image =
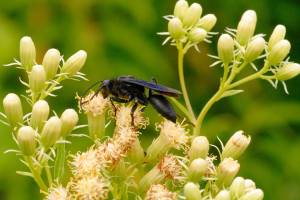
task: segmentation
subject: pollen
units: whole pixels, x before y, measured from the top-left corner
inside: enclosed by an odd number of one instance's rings
[[[121,148],[118,143],[113,140],[109,139],[111,140],[108,140],[104,143],[100,145],[97,149],[98,154],[100,155],[99,160],[107,165],[115,165],[124,155]]]
[[[132,119],[131,114],[132,106],[126,105],[120,105],[117,107],[117,111],[115,119],[116,119],[116,127],[120,128],[121,127],[127,126],[128,127],[132,126]],[[134,113],[133,116],[133,120],[135,127],[139,128],[140,129],[145,129],[149,124],[149,119],[144,117],[143,112],[140,110],[143,108],[139,107],[138,107]]]
[[[176,123],[176,124],[168,120],[164,120],[164,121],[156,127],[159,129],[160,129],[160,134],[164,135],[169,141],[172,147],[178,149],[185,147],[188,140],[187,131],[183,125],[178,123]]]
[[[72,188],[74,193],[74,199],[81,200],[104,200],[108,198],[109,189],[109,185],[107,181],[103,178],[99,177],[86,177],[77,181],[72,184]]]
[[[175,180],[181,179],[180,178],[181,173],[182,175],[182,167],[179,162],[177,158],[175,156],[171,155],[166,155],[160,162],[157,166],[158,168],[163,174],[165,178],[169,178]]]
[[[126,154],[130,149],[135,142],[137,138],[138,134],[138,133],[134,128],[130,127],[120,127],[122,128],[117,128],[116,131],[114,138],[114,140],[122,150],[123,154]]]
[[[49,189],[49,192],[46,198],[46,200],[70,200],[70,198],[68,194],[68,192],[64,187],[60,186],[56,187],[53,187]]]
[[[94,117],[95,116],[102,115],[106,110],[109,107],[110,103],[108,99],[109,98],[103,98],[102,94],[100,93],[94,96],[95,93],[93,92],[91,93],[85,97],[84,97],[80,100],[81,108],[84,112],[85,113],[92,113]]]
[[[146,200],[173,200],[177,199],[177,197],[176,193],[171,192],[164,186],[160,184],[155,184],[150,187],[150,188],[147,192],[145,199]]]

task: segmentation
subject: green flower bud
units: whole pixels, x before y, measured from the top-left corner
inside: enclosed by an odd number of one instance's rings
[[[143,163],[144,159],[144,150],[140,143],[139,139],[137,138],[135,142],[133,143],[131,148],[127,155],[127,157],[132,163],[136,163],[139,164]]]
[[[27,36],[25,36],[21,38],[20,43],[20,60],[22,65],[26,70],[27,71],[31,71],[32,66],[35,65],[36,53],[35,45],[34,44],[31,38]]]
[[[36,144],[35,135],[35,131],[29,126],[24,126],[19,129],[17,135],[17,139],[19,146],[20,149],[24,155],[29,156],[33,155],[35,152]]]
[[[290,42],[287,40],[282,40],[278,42],[274,45],[274,46],[270,52],[268,57],[267,60],[268,60],[270,65],[276,65],[283,61],[287,56],[289,54],[291,47],[291,46]]]
[[[185,183],[184,190],[184,195],[186,198],[186,200],[200,200],[202,199],[201,195],[201,191],[200,191],[198,186],[195,184],[191,182],[190,182],[186,184]]]
[[[238,42],[242,45],[246,45],[253,35],[255,31],[257,19],[256,12],[252,10],[247,10],[242,16],[237,28],[236,38]]]
[[[31,117],[30,124],[33,128],[36,128],[41,129],[48,118],[50,109],[48,104],[47,101],[43,100],[39,100],[33,105],[32,109],[32,113]]]
[[[264,194],[262,190],[260,189],[255,189],[251,191],[250,191],[241,197],[239,200],[262,200],[264,196]]]
[[[257,37],[249,43],[246,49],[245,55],[244,57],[245,61],[247,61],[249,63],[253,61],[259,57],[263,51],[265,47],[265,40],[261,37]]]
[[[217,184],[218,186],[222,186],[222,185],[226,186],[230,185],[232,181],[238,172],[240,168],[240,163],[239,165],[238,161],[234,160],[231,158],[225,158],[219,165],[217,171]]]
[[[248,192],[253,190],[256,189],[256,185],[255,182],[250,179],[245,179],[245,191]]]
[[[189,7],[188,2],[185,0],[178,0],[175,5],[174,12],[174,16],[177,17],[182,20]]]
[[[202,9],[201,5],[197,3],[193,3],[187,10],[184,15],[183,19],[183,23],[184,27],[190,27],[196,24],[200,18],[202,13]]]
[[[222,158],[225,158],[230,157],[236,159],[240,157],[246,149],[250,143],[251,139],[250,135],[249,137],[245,136],[243,131],[237,131],[237,132],[233,134],[233,136],[229,139],[224,148],[222,152]]]
[[[58,117],[54,116],[50,118],[49,119],[45,124],[41,134],[41,142],[43,146],[46,150],[50,148],[51,146],[55,144],[58,139],[59,139],[61,131],[61,121]]]
[[[220,58],[224,63],[224,64],[228,64],[232,61],[234,53],[234,41],[230,35],[228,34],[222,34],[219,39],[218,42],[218,54]]]
[[[168,31],[173,39],[179,39],[183,37],[185,33],[185,31],[184,31],[182,23],[180,19],[175,17],[176,18],[171,19],[168,24]]]
[[[79,119],[78,116],[77,112],[73,109],[66,109],[62,114],[60,118],[62,124],[61,131],[61,135],[62,137],[66,137],[71,132],[78,122]]]
[[[225,190],[222,190],[218,193],[214,199],[215,200],[231,200],[230,193],[229,191],[224,189]]]
[[[47,80],[54,78],[57,72],[61,58],[60,53],[57,49],[49,49],[44,56],[42,64],[44,67],[46,74]]]
[[[87,57],[87,53],[83,50],[80,50],[67,59],[67,60],[64,64],[61,70],[64,73],[66,73],[70,75],[70,76],[74,75],[78,72],[79,72],[81,68],[82,68],[85,63]]]
[[[208,161],[205,160],[200,158],[196,158],[198,159],[193,160],[190,165],[188,171],[188,176],[191,181],[195,182],[199,182],[205,173],[207,172],[208,168]]]
[[[188,154],[189,156],[190,161],[191,161],[197,158],[201,158],[205,159],[207,157],[209,149],[209,143],[208,139],[204,136],[198,136],[194,138],[192,142],[191,147]]]
[[[300,65],[296,63],[289,63],[285,64],[277,70],[276,74],[275,75],[277,80],[283,81],[291,79],[295,77],[300,74]]]
[[[189,33],[188,36],[189,40],[193,43],[198,43],[202,41],[206,38],[207,34],[207,33],[204,29],[200,28],[194,28],[196,29],[192,29]]]
[[[203,16],[198,22],[197,26],[199,26],[204,29],[208,32],[211,31],[211,30],[215,25],[217,21],[217,19],[215,15],[213,14],[208,14],[204,16]]]
[[[3,103],[4,111],[9,122],[12,127],[14,127],[20,123],[24,122],[23,121],[23,114],[22,105],[20,99],[17,94],[11,93],[9,94],[7,94],[3,100]]]
[[[276,44],[280,41],[284,39],[286,34],[286,30],[285,26],[281,25],[277,25],[274,29],[271,35],[268,43],[268,47],[269,51],[273,48],[275,44]]]
[[[244,178],[240,177],[236,177],[233,181],[230,187],[230,191],[231,195],[233,198],[237,198],[237,199],[245,193],[245,182]]]
[[[43,66],[41,65],[34,65],[31,72],[30,71],[29,78],[29,83],[30,89],[31,89],[33,93],[38,94],[44,89],[46,80],[46,74]]]

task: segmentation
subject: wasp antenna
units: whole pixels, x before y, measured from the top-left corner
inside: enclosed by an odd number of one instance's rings
[[[101,80],[102,81],[98,81],[94,83],[90,86],[84,91],[83,95],[81,95],[80,101],[80,105],[82,105],[87,102],[94,98],[98,93],[99,93],[100,89],[97,89],[96,93],[91,97],[92,98],[84,102],[82,102],[83,97],[94,87],[98,84],[101,83],[101,85],[103,81]]]

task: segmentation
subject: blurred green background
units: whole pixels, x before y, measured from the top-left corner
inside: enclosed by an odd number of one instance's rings
[[[76,107],[74,96],[76,92],[81,92],[93,82],[123,74],[131,74],[149,81],[153,76],[161,83],[179,88],[176,68],[176,50],[168,45],[162,46],[163,37],[156,35],[157,32],[166,30],[166,22],[161,16],[172,13],[175,1],[149,0],[132,0],[128,1],[120,0],[48,0],[13,0],[11,1],[1,1],[0,12],[0,65],[11,62],[14,57],[18,58],[18,45],[20,37],[27,35],[32,37],[38,50],[38,61],[40,62],[46,50],[53,47],[58,49],[67,57],[79,49],[85,49],[88,53],[88,59],[83,71],[89,78],[91,82],[81,82],[65,81],[65,86],[58,94],[60,98],[49,98],[50,104],[59,114],[65,107]],[[281,87],[275,90],[268,83],[261,81],[256,81],[243,86],[247,92],[237,96],[223,100],[215,105],[209,113],[203,128],[203,133],[209,136],[211,142],[217,143],[216,136],[220,137],[225,142],[233,132],[242,129],[252,136],[252,144],[241,160],[241,168],[240,175],[251,178],[256,182],[257,186],[263,189],[265,193],[265,199],[282,200],[300,200],[300,77],[288,82],[290,95],[285,95]],[[196,2],[201,3],[204,9],[204,13],[214,13],[219,18],[214,31],[223,32],[225,27],[235,27],[242,13],[247,9],[252,9],[256,10],[258,17],[257,33],[265,33],[269,35],[276,24],[284,24],[288,28],[287,37],[292,43],[291,59],[300,62],[300,2],[293,0],[204,0]],[[209,46],[205,44],[201,45],[201,53],[191,50],[186,57],[185,64],[186,79],[192,102],[196,111],[200,111],[201,107],[217,89],[221,68],[207,68],[213,61],[206,56],[207,53],[215,54],[215,43]],[[25,169],[13,154],[4,154],[4,150],[16,147],[11,139],[7,128],[0,124],[0,200],[25,200],[38,199],[38,191],[33,181],[28,178],[16,175],[15,170]],[[23,75],[15,68],[0,67],[0,99],[9,92],[19,93],[24,91],[17,77]],[[153,110],[149,108],[152,124],[158,119]],[[153,134],[151,128],[144,135],[150,138]],[[80,148],[81,140],[77,139],[73,142]]]

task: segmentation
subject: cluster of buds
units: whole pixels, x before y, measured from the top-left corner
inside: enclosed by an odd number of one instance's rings
[[[189,5],[187,1],[183,0],[178,0],[175,6],[173,15],[165,17],[169,20],[168,26],[168,30],[167,34],[170,35],[165,41],[164,43],[170,40],[177,45],[179,43],[183,44],[186,43],[188,48],[192,46],[197,48],[197,44],[203,41],[208,41],[210,30],[215,26],[217,19],[214,14],[209,14],[202,16],[202,8],[200,4],[196,3]]]

